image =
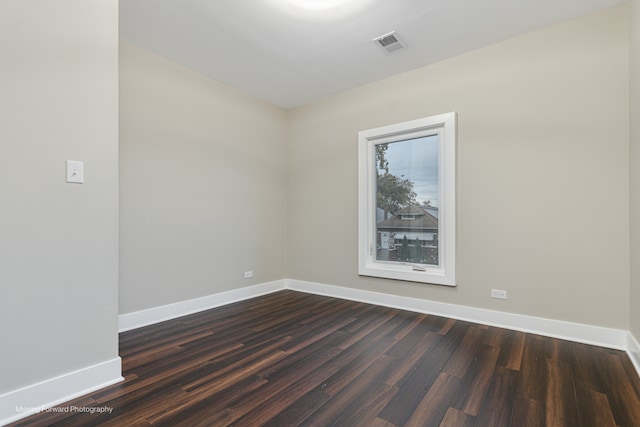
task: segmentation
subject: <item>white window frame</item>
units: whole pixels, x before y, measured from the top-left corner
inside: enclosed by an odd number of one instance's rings
[[[359,240],[359,275],[443,285],[455,286],[456,227],[456,165],[457,123],[455,111],[405,122],[362,131],[358,132],[358,166],[359,184],[358,188],[359,220],[358,226]],[[439,261],[438,266],[410,263],[376,261],[376,188],[377,174],[375,152],[375,145],[428,136],[439,133],[439,233]]]

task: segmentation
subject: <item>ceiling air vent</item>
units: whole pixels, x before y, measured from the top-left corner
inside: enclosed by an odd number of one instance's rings
[[[405,48],[405,45],[403,44],[395,31],[391,32],[375,38],[372,41],[378,45],[382,49],[389,54]]]

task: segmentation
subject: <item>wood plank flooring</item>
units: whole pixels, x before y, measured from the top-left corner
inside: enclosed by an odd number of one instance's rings
[[[291,291],[284,291],[120,334],[120,345],[125,381],[59,406],[71,412],[37,414],[12,425],[17,426],[323,426],[518,427],[541,426],[595,427],[640,426],[640,380],[624,352],[444,318]],[[76,413],[73,408],[113,408],[112,413]]]

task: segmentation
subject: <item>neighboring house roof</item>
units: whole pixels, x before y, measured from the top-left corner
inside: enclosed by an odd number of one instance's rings
[[[407,207],[396,211],[395,215],[387,219],[382,221],[377,224],[378,228],[389,229],[411,229],[415,230],[420,229],[438,229],[438,219],[434,216],[417,205],[411,205]],[[414,215],[416,219],[402,219],[402,215]]]
[[[439,218],[439,214],[438,207],[429,206],[427,207],[423,207],[424,210],[429,214],[437,218]]]
[[[410,214],[419,215],[424,215],[427,213],[424,209],[417,205],[410,205],[406,207],[399,210],[395,212],[395,216],[406,215]]]

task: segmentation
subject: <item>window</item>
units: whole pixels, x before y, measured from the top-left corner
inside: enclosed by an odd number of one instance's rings
[[[359,275],[455,286],[456,172],[456,113],[448,113],[359,132]]]

